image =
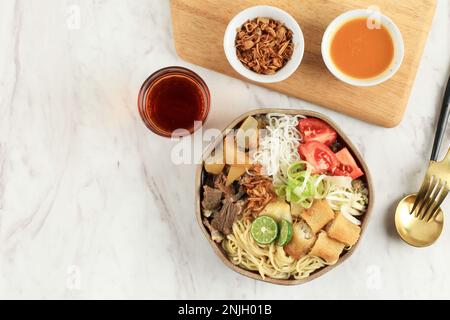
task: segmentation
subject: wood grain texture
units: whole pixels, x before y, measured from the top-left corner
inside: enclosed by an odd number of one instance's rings
[[[267,1],[251,0],[230,1],[208,0],[171,0],[174,39],[178,54],[184,60],[227,75],[245,80],[230,67],[223,49],[223,39],[226,28],[230,20],[243,9],[255,5],[264,4],[276,6],[289,12],[299,23],[304,33],[306,45],[305,56],[300,67],[292,77],[281,83],[261,85],[286,94],[335,110],[371,123],[386,127],[393,127],[399,124],[403,117],[434,14],[436,5],[436,0],[304,0],[300,1],[290,0]],[[377,5],[385,15],[391,17],[401,30],[405,43],[405,57],[402,67],[392,79],[376,87],[362,88],[353,87],[339,81],[327,70],[321,55],[321,42],[324,31],[334,18],[346,11],[366,7]]]
[[[250,116],[263,115],[269,113],[278,113],[292,115],[301,115],[307,117],[317,118],[322,120],[329,124],[338,134],[344,146],[350,150],[359,166],[365,174],[364,178],[369,192],[369,203],[366,212],[362,218],[361,234],[361,238],[363,237],[372,213],[375,199],[373,183],[369,169],[362,156],[343,131],[331,119],[320,113],[304,110],[267,109],[254,110],[242,115],[233,121],[211,145],[205,151],[202,158],[205,162],[210,156],[213,151],[222,141],[229,130],[238,128],[242,122]],[[211,235],[202,222],[203,218],[201,206],[203,187],[203,164],[197,166],[196,179],[196,215],[197,221],[203,233],[217,255],[224,264],[234,271],[240,274],[253,279],[269,283],[288,286],[305,284],[319,277],[337,267],[351,256],[357,248],[361,240],[348,251],[341,256],[336,264],[328,266],[316,271],[307,278],[302,280],[296,280],[292,279],[286,280],[282,280],[269,278],[263,279],[259,273],[246,270],[233,264],[228,258],[222,247],[211,239]]]

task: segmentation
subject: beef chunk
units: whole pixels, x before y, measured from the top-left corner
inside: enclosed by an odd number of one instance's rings
[[[211,235],[212,240],[216,242],[217,243],[221,243],[224,239],[224,238],[223,234],[219,231],[213,228],[210,223],[208,219],[204,218],[203,221],[203,222],[205,226],[209,231]]]
[[[241,200],[234,203],[230,198],[225,200],[225,202],[221,210],[214,217],[211,224],[213,228],[221,232],[225,235],[231,234],[233,224],[242,213],[244,209],[245,205],[245,201]]]
[[[202,205],[203,209],[208,210],[216,210],[220,208],[223,192],[217,189],[214,189],[208,186],[204,186],[204,191]]]
[[[223,192],[225,198],[229,198],[234,196],[235,193],[234,188],[232,185],[228,186],[226,186],[226,181],[227,179],[225,174],[221,173],[221,174],[216,176],[214,183],[214,188],[219,190]]]

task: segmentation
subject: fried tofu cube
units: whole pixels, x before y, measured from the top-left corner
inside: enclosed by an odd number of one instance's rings
[[[314,244],[317,238],[315,234],[314,234],[306,223],[302,222],[293,224],[293,235],[292,239],[290,243],[284,247],[285,252],[294,259],[298,260],[307,254]]]
[[[279,224],[282,220],[286,220],[292,223],[293,220],[290,211],[290,206],[283,200],[278,200],[276,201],[270,202],[259,215],[262,216],[264,215],[273,218]]]
[[[334,221],[331,222],[327,228],[327,232],[328,236],[345,244],[348,246],[352,246],[356,244],[360,237],[361,232],[361,228],[350,221],[341,213],[338,213]]]
[[[306,222],[311,228],[314,233],[317,233],[331,221],[334,219],[335,215],[333,211],[329,205],[326,200],[315,200],[311,208],[303,211],[300,215]]]
[[[305,210],[300,204],[290,203],[291,209],[291,213],[292,217],[300,217],[302,212]]]
[[[323,259],[328,263],[332,263],[336,262],[339,258],[345,247],[345,244],[337,241],[329,237],[325,231],[321,231],[315,244],[309,254],[309,255],[319,257]]]

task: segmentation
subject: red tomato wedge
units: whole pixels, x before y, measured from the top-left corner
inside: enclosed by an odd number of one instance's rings
[[[333,171],[333,175],[338,176],[345,176],[350,177],[354,180],[364,175],[363,171],[359,168],[356,162],[351,154],[347,148],[344,148],[336,154],[339,164],[335,170]]]
[[[299,121],[298,129],[303,137],[303,142],[306,143],[314,141],[322,143],[328,146],[334,143],[337,139],[337,134],[335,130],[329,125],[323,121],[319,119],[313,118],[306,118],[308,119],[303,119]]]
[[[332,172],[336,169],[339,164],[339,162],[336,156],[331,149],[324,144],[316,141],[313,141],[308,143],[300,145],[299,152],[302,158],[314,167],[314,174],[320,174],[328,172]]]

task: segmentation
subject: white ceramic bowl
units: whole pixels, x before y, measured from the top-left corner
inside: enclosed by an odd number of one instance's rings
[[[226,30],[224,40],[224,48],[226,56],[233,69],[246,78],[255,82],[266,83],[273,83],[283,81],[292,75],[299,67],[303,58],[305,45],[302,31],[299,25],[291,15],[280,9],[270,6],[256,6],[247,9],[241,12],[231,20]],[[281,69],[272,75],[261,75],[246,68],[238,58],[236,52],[235,46],[237,31],[244,23],[258,17],[267,17],[284,23],[286,27],[293,32],[294,53],[290,61]]]
[[[378,85],[390,79],[399,69],[403,61],[404,55],[404,42],[400,30],[392,20],[386,16],[380,13],[375,13],[370,10],[361,9],[346,12],[335,19],[328,27],[323,37],[322,44],[322,55],[325,63],[330,72],[336,77],[346,83],[355,86],[365,87]],[[376,77],[367,79],[362,79],[354,78],[344,73],[338,69],[331,58],[330,47],[335,34],[344,23],[359,18],[364,18],[380,20],[379,22],[389,31],[394,43],[394,57],[392,63],[386,71]]]

